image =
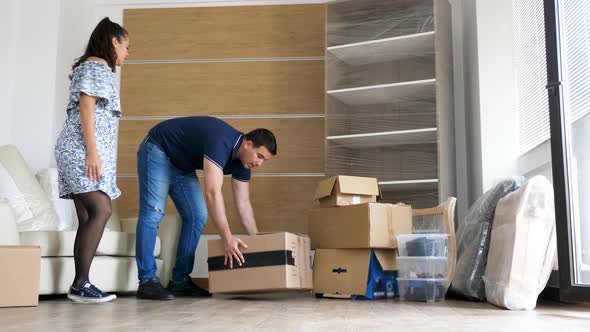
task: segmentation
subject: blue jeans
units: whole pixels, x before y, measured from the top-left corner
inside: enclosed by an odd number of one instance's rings
[[[172,164],[165,153],[155,144],[151,142],[147,137],[140,146],[137,155],[137,167],[139,182],[139,196],[140,204],[136,235],[136,257],[140,284],[156,277],[156,261],[153,253],[159,224],[164,216],[167,196],[170,195],[182,219],[182,226],[177,249],[175,266],[172,272],[172,280],[177,281],[186,280],[193,269],[196,249],[203,228],[207,220],[207,209],[196,172],[183,173]]]

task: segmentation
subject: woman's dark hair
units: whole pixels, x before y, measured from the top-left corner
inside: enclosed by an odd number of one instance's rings
[[[85,52],[82,56],[78,58],[72,67],[74,69],[87,59],[92,56],[98,57],[106,60],[108,65],[114,73],[115,71],[116,61],[117,57],[116,52],[112,43],[112,38],[115,36],[120,43],[128,36],[128,32],[120,25],[111,21],[108,17],[106,17],[100,21],[93,31],[91,35]]]
[[[277,154],[277,145],[276,140],[274,134],[269,130],[260,128],[251,131],[245,135],[245,139],[253,142],[254,147],[265,146],[273,156]]]

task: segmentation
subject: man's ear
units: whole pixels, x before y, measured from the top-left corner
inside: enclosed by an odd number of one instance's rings
[[[249,149],[251,149],[253,146],[253,142],[249,140],[245,140],[244,143],[245,147]]]

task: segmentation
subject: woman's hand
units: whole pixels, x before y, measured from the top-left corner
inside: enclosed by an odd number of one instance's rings
[[[92,182],[98,182],[100,178],[101,174],[101,163],[100,158],[97,152],[88,152],[86,158],[85,171],[84,175]]]

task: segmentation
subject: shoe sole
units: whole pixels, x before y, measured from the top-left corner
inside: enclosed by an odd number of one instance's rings
[[[113,294],[110,294],[109,296],[101,298],[90,298],[74,295],[69,293],[66,297],[75,303],[84,304],[93,304],[109,302],[117,298],[117,296]]]

